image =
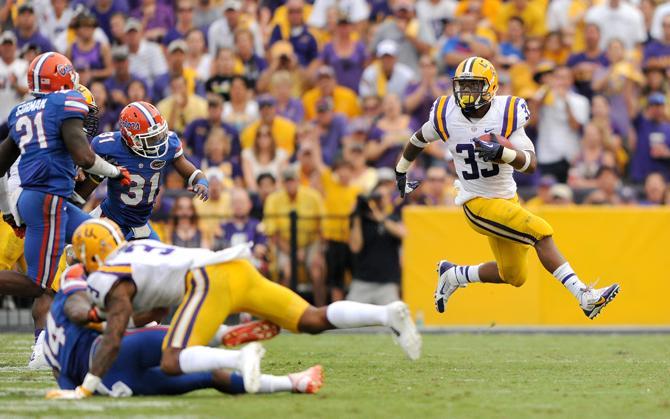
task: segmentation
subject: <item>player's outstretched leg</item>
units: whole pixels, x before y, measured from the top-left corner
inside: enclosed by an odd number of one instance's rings
[[[578,277],[570,265],[562,255],[550,235],[536,242],[535,247],[538,257],[545,268],[548,271],[566,287],[578,300],[581,308],[589,319],[593,319],[601,312],[603,308],[613,300],[619,292],[620,287],[617,283],[604,288],[594,289],[584,284]]]
[[[266,320],[256,320],[234,326],[221,325],[209,345],[215,347],[221,345],[228,347],[232,347],[251,342],[271,339],[280,333],[280,327],[274,323]]]
[[[303,371],[282,376],[278,376],[263,374],[260,377],[260,387],[257,393],[266,393],[287,392],[311,394],[317,393],[323,385],[323,368],[319,365],[315,365]],[[227,372],[219,370],[214,373],[214,378],[218,390],[226,393],[237,394],[246,393],[243,378],[239,373],[235,372],[231,374]]]

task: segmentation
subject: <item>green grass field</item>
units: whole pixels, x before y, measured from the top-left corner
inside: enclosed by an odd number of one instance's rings
[[[49,416],[88,417],[102,415],[111,417],[138,416],[280,418],[410,417],[415,418],[579,418],[594,417],[617,418],[670,418],[670,335],[505,335],[483,334],[424,335],[424,353],[420,362],[407,361],[388,335],[371,334],[306,336],[283,335],[265,344],[268,351],[263,362],[265,372],[279,374],[302,369],[319,362],[325,368],[326,384],[318,395],[279,394],[255,396],[225,396],[212,391],[202,391],[179,397],[141,397],[130,399],[96,398],[92,400],[65,402],[43,400],[45,390],[54,386],[50,373],[25,371],[31,336],[0,334],[0,417]]]

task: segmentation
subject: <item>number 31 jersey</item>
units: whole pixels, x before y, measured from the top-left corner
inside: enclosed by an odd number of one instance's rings
[[[107,196],[100,205],[104,215],[124,227],[137,227],[144,226],[149,220],[162,180],[162,176],[175,159],[183,155],[182,143],[174,132],[168,132],[168,149],[165,155],[159,158],[145,158],[134,153],[125,143],[120,131],[102,133],[95,137],[91,144],[94,151],[107,161],[123,166],[131,173],[131,182],[130,186],[124,186],[119,182],[108,182],[108,191]]]
[[[8,117],[9,133],[12,139],[20,149],[21,153],[18,169],[21,187],[25,189],[32,190],[68,198],[74,191],[75,165],[62,137],[61,132],[61,126],[66,119],[84,119],[88,113],[89,109],[85,99],[80,92],[73,90],[67,90],[48,94],[23,102],[12,109]]]
[[[531,117],[524,99],[512,96],[495,96],[488,111],[482,119],[467,119],[451,96],[443,96],[436,99],[430,113],[430,119],[421,130],[425,139],[430,142],[441,139],[446,142],[454,160],[455,167],[459,180],[459,193],[455,202],[460,205],[475,197],[496,198],[512,198],[516,192],[516,184],[513,178],[513,167],[508,164],[499,164],[483,161],[475,152],[472,139],[491,133],[501,135],[509,139],[516,149],[534,151],[533,145],[525,134],[523,128]]]

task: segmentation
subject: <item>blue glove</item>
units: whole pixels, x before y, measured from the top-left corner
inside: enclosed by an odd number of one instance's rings
[[[207,180],[204,178],[202,178],[198,180],[194,186],[189,188],[190,191],[194,192],[196,196],[198,196],[201,200],[206,201],[208,200],[208,189],[209,185]]]
[[[483,141],[478,138],[472,138],[471,140],[475,146],[475,150],[485,162],[499,160],[502,156],[504,147],[496,141],[495,135],[491,134],[490,139],[492,140],[489,142]]]

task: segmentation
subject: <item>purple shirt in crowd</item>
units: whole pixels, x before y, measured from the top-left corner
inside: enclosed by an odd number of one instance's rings
[[[19,49],[23,47],[26,44],[30,43],[38,46],[42,53],[51,51],[55,50],[52,44],[48,39],[41,35],[39,31],[36,30],[31,36],[25,38],[21,36],[18,30],[15,30],[15,34],[17,38],[17,45]]]
[[[175,22],[173,11],[173,8],[165,4],[158,2],[155,5],[156,8],[154,16],[148,20],[144,28],[145,31],[158,28],[164,28],[165,30],[169,30],[174,26]],[[142,9],[141,6],[132,12],[131,16],[141,21],[142,21]]]
[[[267,239],[265,235],[259,231],[259,221],[253,218],[250,218],[244,223],[239,224],[233,221],[224,223],[221,226],[222,235],[215,238],[217,248],[221,249],[228,247],[246,243],[250,241],[254,242],[254,246],[260,244],[264,245],[267,243]]]
[[[128,81],[123,81],[113,76],[105,79],[104,84],[109,96],[109,100],[112,100],[111,96],[113,91],[121,91],[125,95],[127,94],[127,90],[131,82],[138,80],[144,85],[145,91],[149,91],[148,87],[148,83],[143,78],[132,75]],[[126,105],[126,103],[115,103],[112,105],[122,107]]]
[[[385,167],[395,167],[398,157],[402,151],[404,144],[398,143],[398,144],[390,147],[383,152],[373,163],[374,167],[378,168]],[[371,129],[368,138],[371,141],[381,142],[385,134],[385,132],[375,124]]]
[[[282,107],[278,102],[277,107],[277,114],[286,118],[297,124],[303,122],[304,118],[304,108],[301,100],[294,98],[290,98],[286,106],[287,107]]]
[[[185,127],[182,137],[186,144],[191,150],[194,156],[200,159],[205,158],[205,143],[212,127],[209,121],[204,118],[200,118],[194,120]],[[238,131],[232,126],[221,121],[220,126],[231,138],[231,156],[239,156],[241,152],[241,148],[240,144]]]
[[[347,118],[343,115],[339,114],[335,114],[327,131],[322,134],[320,138],[320,142],[322,151],[322,158],[325,164],[329,166],[332,166],[338,156],[341,149],[342,140],[346,135],[346,129],[348,122]]]
[[[637,142],[634,154],[632,155],[630,174],[633,181],[637,183],[643,183],[648,174],[654,172],[660,172],[664,176],[666,180],[670,180],[670,159],[656,159],[651,157],[650,153],[652,136],[664,138],[664,143],[670,148],[670,123],[652,121],[643,116],[638,116],[634,122],[637,134]]]
[[[654,59],[655,63],[655,67],[662,67],[666,69],[670,67],[670,43],[663,43],[657,40],[654,40],[647,44],[644,50],[644,54],[643,65],[647,66],[649,59]]]
[[[98,70],[106,68],[102,54],[101,42],[96,42],[91,50],[87,51],[82,51],[76,42],[71,45],[71,56],[70,58],[73,65],[78,71],[89,70]]]
[[[325,65],[331,66],[334,70],[338,84],[349,88],[358,93],[359,84],[365,67],[367,55],[365,44],[361,42],[357,42],[353,52],[349,57],[339,57],[336,53],[333,44],[329,43],[325,45],[319,57]]]
[[[111,5],[110,9],[104,12],[97,9],[97,3],[99,2],[94,2],[90,9],[93,15],[95,15],[99,26],[105,33],[110,40],[113,39],[110,22],[112,15],[118,12],[127,15],[129,11],[129,7],[126,0],[114,0]],[[72,3],[70,6],[73,7]]]
[[[435,98],[430,90],[427,90],[424,95],[423,99],[411,114],[410,128],[413,132],[419,129],[427,119],[428,116]],[[404,96],[405,98],[415,92],[419,87],[422,81],[413,81],[407,87]],[[440,79],[436,81],[438,88],[445,94],[450,94],[450,85],[446,80]]]

